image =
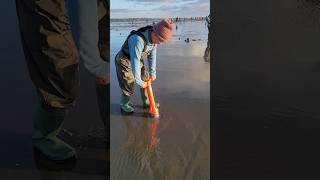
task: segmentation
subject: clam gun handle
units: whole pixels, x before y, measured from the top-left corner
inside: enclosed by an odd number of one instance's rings
[[[147,93],[150,105],[150,109],[149,112],[154,114],[158,114],[158,107],[157,109],[156,104],[155,102],[152,88],[151,84],[151,80],[148,80],[147,83],[146,90],[147,88]]]

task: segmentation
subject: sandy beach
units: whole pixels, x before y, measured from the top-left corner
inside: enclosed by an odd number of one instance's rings
[[[319,79],[320,75],[320,54],[318,48],[320,46],[319,21],[320,10],[318,1],[297,0],[293,1],[286,0],[278,1],[274,0],[256,1],[216,1],[215,6],[215,28],[213,74],[214,109],[213,116],[214,123],[213,127],[214,141],[214,178],[221,180],[245,179],[256,180],[278,180],[318,179],[320,145],[319,141],[320,133],[319,113],[320,91]]]
[[[1,83],[0,87],[1,91],[0,97],[1,101],[1,107],[0,112],[1,116],[0,135],[0,180],[24,179],[41,180],[53,179],[102,180],[106,180],[109,167],[107,155],[107,151],[104,140],[104,133],[103,124],[100,118],[95,93],[95,79],[81,66],[81,79],[80,96],[77,105],[68,116],[64,128],[69,132],[61,134],[67,141],[75,147],[78,153],[78,161],[75,163],[71,162],[64,165],[51,163],[37,153],[33,151],[31,139],[33,116],[36,99],[35,89],[30,80],[23,54],[15,9],[15,3],[11,0],[1,1],[0,12],[1,12],[0,21],[2,24],[0,31],[1,40],[0,45],[0,49],[2,66],[0,67]]]
[[[176,180],[209,179],[209,173],[210,167],[209,163],[210,153],[209,143],[210,139],[210,133],[209,129],[210,119],[210,63],[204,61],[202,57],[207,43],[207,30],[203,21],[185,22],[181,22],[177,23],[178,29],[174,32],[172,41],[168,44],[158,46],[157,59],[157,79],[152,85],[156,100],[160,105],[160,119],[156,120],[145,117],[140,98],[138,87],[132,101],[136,108],[135,114],[128,116],[121,115],[119,104],[120,98],[120,91],[115,71],[114,58],[126,37],[131,30],[147,25],[144,21],[133,24],[121,22],[111,22],[111,124],[110,175],[111,179],[120,180],[131,179]],[[190,43],[184,42],[188,37],[190,38]]]

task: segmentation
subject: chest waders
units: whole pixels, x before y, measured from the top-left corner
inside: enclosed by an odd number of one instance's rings
[[[109,71],[110,59],[110,44],[109,46],[110,38],[110,10],[109,12],[110,6],[110,2],[109,0],[107,1],[103,0],[102,3],[105,3],[106,11],[107,11],[105,16],[99,21],[98,30],[99,28],[99,47],[100,55],[101,59],[107,62],[107,72],[105,80],[98,78],[96,78],[96,91],[98,107],[99,107],[100,116],[102,119],[104,126],[106,138],[106,143],[107,147],[110,147],[110,115],[109,117],[110,111],[110,75]],[[104,7],[102,6],[97,6],[100,7]],[[101,12],[101,9],[100,11],[97,12]]]
[[[66,0],[16,0],[16,8],[24,53],[31,79],[37,90],[39,100],[34,121],[34,126],[32,140],[33,146],[51,160],[65,160],[76,156],[73,148],[57,137],[62,127],[67,111],[75,105],[75,101],[78,95],[79,81],[79,61],[78,52],[72,35],[67,7]],[[105,16],[107,11],[102,0],[97,0],[87,4],[89,8],[96,7],[99,1],[99,19]]]
[[[147,41],[142,32],[148,31],[152,31],[152,26],[147,26],[139,29],[135,31],[135,30],[131,31],[129,35],[123,45],[121,49],[118,53],[115,58],[115,63],[118,81],[122,92],[122,95],[120,105],[121,111],[124,113],[134,113],[134,108],[129,104],[130,98],[134,93],[134,87],[135,79],[133,74],[133,70],[131,65],[129,47],[128,40],[132,35],[136,35],[142,38],[144,42],[144,48],[140,60],[140,67],[136,67],[141,69],[141,79],[146,82],[149,78],[149,75],[144,64],[144,62],[150,54],[147,50]],[[145,88],[140,88],[141,99],[142,99],[144,109],[145,108],[149,107],[149,103],[147,93]]]

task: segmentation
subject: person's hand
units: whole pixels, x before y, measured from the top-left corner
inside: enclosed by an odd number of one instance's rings
[[[142,88],[146,88],[147,86],[147,82],[143,82],[142,86],[140,87]]]
[[[101,78],[97,77],[96,78],[96,84],[101,85],[106,85],[107,83],[106,79]]]
[[[156,76],[151,76],[150,79],[152,81],[156,80]]]

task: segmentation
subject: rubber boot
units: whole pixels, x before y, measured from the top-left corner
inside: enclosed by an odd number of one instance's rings
[[[146,109],[150,107],[150,105],[147,92],[146,88],[140,88],[140,92],[143,105],[143,108]],[[157,103],[155,104],[158,109],[160,106],[160,105],[161,104]]]
[[[121,111],[124,113],[128,113],[130,114],[134,112],[134,108],[132,106],[131,107],[129,103],[130,99],[130,96],[128,96],[122,95],[121,101],[120,104]]]
[[[103,85],[101,84],[96,84],[96,90],[97,100],[99,108],[100,114],[102,121],[104,124],[106,139],[107,146],[109,147],[110,137],[110,115],[109,117],[110,111],[110,107],[109,109],[110,101],[109,91],[110,93],[110,84]]]
[[[53,160],[66,160],[72,158],[74,158],[76,154],[73,148],[57,137],[61,129],[64,119],[66,112],[65,110],[53,109],[54,108],[44,107],[39,105],[37,109],[36,116],[34,122],[34,130],[32,138],[33,146],[39,151],[45,155],[48,159]]]
[[[149,108],[150,105],[147,92],[146,88],[140,88],[141,100],[142,100],[143,108]]]

